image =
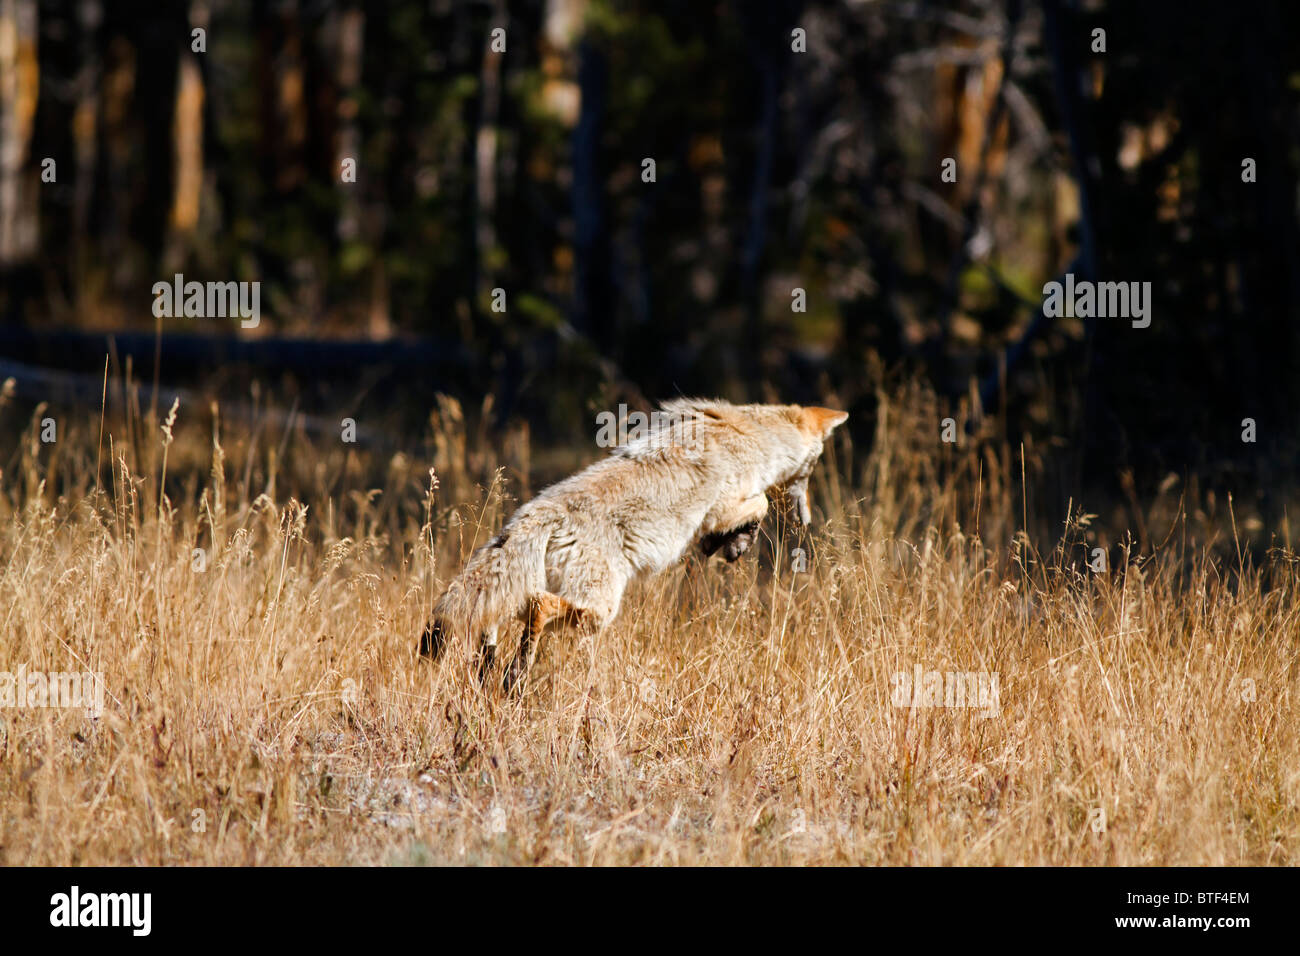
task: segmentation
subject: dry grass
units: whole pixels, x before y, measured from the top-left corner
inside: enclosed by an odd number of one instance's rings
[[[0,670],[100,671],[107,687],[105,713],[92,721],[79,709],[0,709],[0,862],[7,864],[340,864],[408,863],[685,864],[1293,864],[1300,855],[1300,742],[1295,703],[1300,625],[1293,554],[1279,549],[1262,568],[1212,557],[1214,514],[1171,491],[1142,512],[1149,553],[1100,537],[1092,517],[1076,512],[1041,550],[1025,535],[1020,448],[936,449],[924,395],[884,398],[879,434],[855,495],[830,460],[817,488],[825,521],[810,544],[810,570],[792,573],[786,543],[734,566],[689,564],[635,588],[614,625],[598,639],[548,639],[522,701],[480,694],[459,651],[433,667],[414,658],[416,636],[438,585],[507,512],[527,465],[526,436],[514,435],[515,462],[499,462],[450,401],[434,416],[427,459],[375,461],[335,443],[222,429],[223,450],[194,410],[181,409],[171,446],[146,414],[107,424],[100,452],[97,421],[71,419],[55,446],[38,443],[39,418],[4,421],[11,433],[26,429],[0,481]],[[924,670],[986,672],[998,677],[1000,712],[894,706],[894,674]],[[1106,546],[1114,569],[1094,575],[1084,563],[1092,546]],[[93,487],[101,453],[106,488]]]

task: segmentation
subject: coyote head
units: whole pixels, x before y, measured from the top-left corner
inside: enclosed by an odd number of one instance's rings
[[[790,470],[775,486],[781,488],[793,512],[801,524],[806,526],[811,523],[811,513],[808,494],[808,481],[816,463],[823,453],[825,443],[834,429],[845,422],[849,416],[846,412],[820,407],[788,406],[788,413],[795,426],[798,439],[793,449],[793,460]]]
[[[736,405],[721,399],[681,398],[665,402],[652,418],[650,430],[612,451],[614,455],[644,460],[685,446],[703,454],[722,444],[730,445],[735,455],[751,467],[763,490],[777,491],[785,496],[799,522],[805,526],[812,521],[808,497],[808,480],[832,431],[848,419],[846,412],[815,406],[765,404]]]

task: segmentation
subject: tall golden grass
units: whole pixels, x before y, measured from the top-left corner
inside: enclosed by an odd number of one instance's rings
[[[107,693],[100,717],[78,708],[0,709],[0,861],[10,864],[1296,864],[1300,849],[1300,734],[1295,705],[1300,624],[1295,556],[1286,546],[1253,563],[1216,529],[1231,516],[1225,504],[1192,500],[1176,478],[1141,509],[1142,541],[1105,537],[1086,502],[1073,502],[1051,537],[1027,531],[1037,507],[1021,483],[1041,454],[1004,441],[937,442],[933,399],[913,386],[881,395],[877,434],[864,468],[849,476],[847,436],[830,452],[815,478],[820,527],[806,540],[769,528],[766,548],[733,566],[696,559],[632,589],[616,622],[600,637],[548,636],[522,698],[481,692],[464,646],[434,665],[415,659],[417,636],[438,589],[529,491],[527,431],[491,440],[448,398],[433,414],[422,454],[382,458],[326,437],[224,422],[210,409],[140,413],[63,418],[56,443],[39,441],[44,409],[0,419],[16,441],[0,480],[0,671],[99,672]],[[900,706],[895,675],[917,670],[996,676],[998,709]],[[1097,546],[1108,556],[1104,574],[1088,567]],[[579,456],[592,440],[585,430],[572,443]]]

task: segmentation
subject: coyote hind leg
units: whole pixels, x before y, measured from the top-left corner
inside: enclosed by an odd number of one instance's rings
[[[518,653],[507,670],[503,688],[509,693],[516,694],[522,692],[523,683],[536,655],[537,645],[543,631],[550,623],[558,618],[569,626],[584,626],[588,614],[555,593],[545,592],[530,599],[526,615]]]
[[[439,659],[447,643],[447,636],[442,622],[434,617],[427,624],[420,638],[418,650],[419,656],[434,661]]]
[[[481,644],[478,677],[480,685],[485,684],[492,671],[495,658],[495,653],[498,635],[498,628],[494,626],[483,633],[481,640]]]

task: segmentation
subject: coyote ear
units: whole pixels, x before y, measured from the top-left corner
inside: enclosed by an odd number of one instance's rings
[[[804,426],[808,431],[820,436],[824,440],[829,437],[832,431],[847,420],[848,416],[847,412],[821,407],[812,406],[803,408]]]

